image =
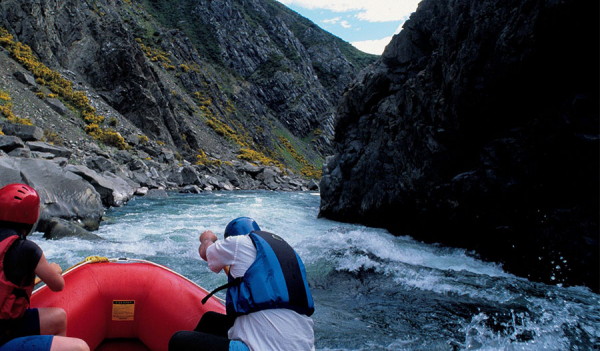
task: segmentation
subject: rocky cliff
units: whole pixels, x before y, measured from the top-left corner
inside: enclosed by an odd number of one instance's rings
[[[135,147],[140,136],[167,148],[192,163],[204,153],[223,162],[236,159],[241,149],[255,151],[255,162],[271,159],[294,171],[315,177],[322,161],[331,148],[334,106],[344,87],[374,57],[360,52],[274,1],[198,1],[190,0],[168,1],[117,1],[105,0],[9,1],[0,3],[0,24],[14,40],[31,48],[31,55],[72,84],[73,92],[83,92],[100,119],[84,118],[85,125],[96,124],[101,130],[89,127],[86,133],[102,140],[102,131],[109,127],[120,134],[127,144],[105,142],[121,148]],[[58,99],[69,107],[75,107],[75,119],[84,112],[69,97],[58,94]],[[52,93],[51,84],[37,83],[36,93]],[[44,115],[28,113],[34,124],[44,125]],[[49,131],[61,135],[63,130],[57,127]],[[40,74],[31,72],[33,76],[48,83]],[[14,51],[4,45],[14,59]],[[305,169],[308,164],[315,170]]]
[[[339,118],[335,131],[336,155],[327,159],[321,184],[321,216],[389,228],[395,234],[411,234],[417,239],[467,248],[486,259],[502,263],[506,270],[533,280],[563,284],[587,285],[598,291],[599,264],[598,227],[599,205],[598,35],[597,22],[598,4],[567,0],[563,1],[526,0],[488,1],[460,0],[455,1],[425,0],[388,46],[378,62],[362,72],[343,97],[338,109]]]
[[[124,205],[132,196],[152,193],[154,189],[176,189],[187,192],[242,189],[297,190],[316,189],[323,159],[332,149],[334,107],[344,88],[375,57],[361,52],[274,1],[198,0],[6,0],[0,2],[0,185],[24,181],[40,191],[44,208],[38,229],[49,234],[58,223],[68,227],[74,224],[89,230],[97,230],[106,207]]]

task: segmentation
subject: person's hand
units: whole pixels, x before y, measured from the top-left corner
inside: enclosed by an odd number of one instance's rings
[[[201,234],[199,239],[201,244],[200,243],[199,250],[199,254],[202,259],[206,261],[207,260],[206,253],[207,248],[211,245],[217,240],[217,236],[211,231],[210,230],[206,230]]]
[[[203,241],[210,240],[214,243],[217,239],[217,237],[212,231],[208,230],[205,230],[200,236],[200,242],[202,243]]]
[[[50,265],[54,271],[55,271],[59,274],[62,274],[62,269],[59,264],[53,262],[53,263],[50,264]]]
[[[61,291],[64,287],[64,280],[61,274],[62,270],[60,266],[56,263],[49,263],[46,258],[42,252],[42,255],[34,271],[34,272],[51,290],[56,292]]]

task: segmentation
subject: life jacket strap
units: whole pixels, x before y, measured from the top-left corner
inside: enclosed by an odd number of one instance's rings
[[[238,285],[242,283],[243,277],[238,277],[223,285],[218,287],[212,291],[205,297],[202,300],[202,304],[204,305],[208,300],[211,297],[217,292],[235,285]]]

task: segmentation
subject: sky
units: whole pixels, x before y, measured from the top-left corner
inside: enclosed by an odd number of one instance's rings
[[[403,24],[416,9],[420,0],[277,0],[307,18],[322,28],[350,43],[362,51],[374,54],[381,55],[385,47],[390,41],[393,35],[399,33]]]

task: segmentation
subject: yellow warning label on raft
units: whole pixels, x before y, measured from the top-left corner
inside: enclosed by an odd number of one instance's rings
[[[112,313],[112,321],[133,321],[134,319],[135,304],[135,300],[113,300]]]

